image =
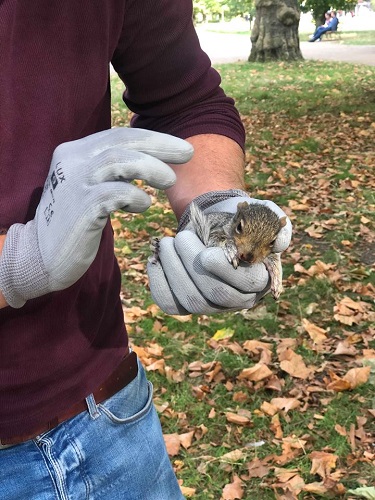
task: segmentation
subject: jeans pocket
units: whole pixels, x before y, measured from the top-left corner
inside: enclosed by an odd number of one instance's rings
[[[147,379],[142,365],[138,362],[138,375],[133,381],[110,398],[97,405],[99,412],[106,416],[113,422],[119,424],[133,423],[144,417],[151,409],[153,402],[152,398],[153,394],[153,386]]]

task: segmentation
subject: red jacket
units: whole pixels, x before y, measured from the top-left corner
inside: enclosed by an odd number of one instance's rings
[[[183,138],[202,133],[217,133],[233,138],[243,147],[244,131],[233,103],[219,87],[221,77],[211,68],[209,58],[201,51],[192,23],[191,0],[66,0],[62,1],[40,0],[27,1],[3,0],[0,4],[0,228],[7,228],[15,222],[24,223],[33,218],[49,168],[52,152],[57,145],[111,127],[109,65],[111,61],[127,88],[124,98],[127,106],[136,113],[133,125],[173,134]],[[120,299],[120,274],[114,254],[112,232],[109,223],[104,232],[97,258],[81,280],[66,290],[28,301],[22,309],[0,309],[0,439],[29,432],[86,396],[105,379],[120,361],[127,341]]]

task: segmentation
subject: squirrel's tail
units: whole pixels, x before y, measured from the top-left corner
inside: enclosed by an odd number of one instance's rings
[[[192,202],[190,206],[190,221],[194,230],[203,243],[207,246],[209,241],[210,233],[210,226],[209,219],[203,212],[196,204],[197,203]]]

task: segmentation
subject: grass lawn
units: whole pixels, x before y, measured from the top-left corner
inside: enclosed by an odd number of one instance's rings
[[[341,38],[334,42],[347,45],[375,45],[375,30],[361,31],[346,31],[340,30]],[[308,33],[300,33],[300,41],[308,41],[309,37],[312,33],[312,32]],[[324,40],[325,42],[328,40]]]
[[[123,304],[131,341],[141,357],[155,388],[154,395],[174,468],[187,496],[198,500],[240,498],[249,500],[270,499],[358,498],[347,491],[361,487],[369,489],[375,484],[375,400],[374,279],[372,271],[375,262],[374,207],[375,68],[309,61],[297,64],[233,64],[220,66],[224,89],[235,98],[247,131],[246,178],[249,193],[254,197],[272,199],[284,209],[292,220],[294,231],[292,245],[283,257],[285,292],[277,303],[268,295],[255,310],[210,317],[168,317],[153,304],[148,290],[145,269],[151,235],[174,234],[176,223],[163,193],[148,189],[155,202],[145,214],[135,215],[116,213],[113,219],[117,254],[123,273]],[[121,102],[122,83],[113,77],[113,125],[127,125],[129,117]]]

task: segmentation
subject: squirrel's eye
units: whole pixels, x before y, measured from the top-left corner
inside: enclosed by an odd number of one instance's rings
[[[275,244],[276,240],[275,238],[270,244],[270,248],[271,247]]]

